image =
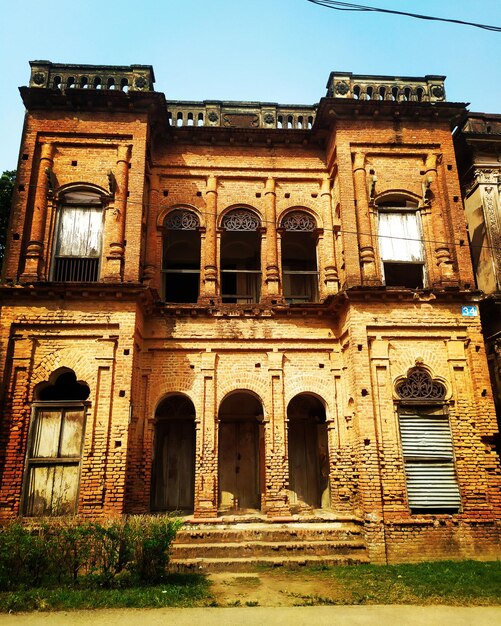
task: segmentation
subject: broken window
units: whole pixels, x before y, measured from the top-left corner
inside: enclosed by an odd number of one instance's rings
[[[397,385],[397,392],[401,399],[399,410],[399,421],[403,456],[406,476],[408,503],[412,512],[426,512],[457,511],[460,506],[460,495],[455,470],[452,438],[448,415],[444,405],[445,387],[439,382],[433,380],[426,370],[417,367],[412,369],[407,378]]]
[[[73,191],[64,195],[57,216],[56,235],[52,279],[58,282],[94,282],[98,280],[102,245],[103,221],[103,213],[101,197],[96,192],[82,191]]]
[[[169,213],[164,222],[164,241],[162,271],[164,276],[164,298],[165,302],[184,303],[196,303],[199,295],[200,269],[200,223],[195,213],[182,209],[177,209]]]
[[[318,278],[316,244],[317,240],[317,231],[315,219],[305,211],[292,211],[285,216],[281,223],[283,231],[281,241],[283,295],[288,303],[306,302],[314,302],[318,300]]]
[[[425,283],[425,261],[420,216],[417,210],[417,204],[410,202],[397,202],[378,205],[379,229],[379,245],[384,281],[386,286],[408,287],[412,289],[423,288]]]
[[[232,303],[245,304],[259,302],[261,282],[261,244],[260,221],[256,214],[246,209],[235,209],[226,214],[222,221],[221,254],[221,295],[223,303]]]
[[[34,402],[28,449],[26,479],[24,491],[23,511],[26,516],[56,516],[76,513],[82,447],[85,422],[85,400],[90,393],[87,385],[77,383],[75,375],[71,370],[61,374],[54,385],[46,385],[38,392],[38,399]]]

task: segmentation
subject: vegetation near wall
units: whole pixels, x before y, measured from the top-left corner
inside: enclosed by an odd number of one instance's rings
[[[102,522],[86,521],[76,518],[52,520],[45,520],[31,528],[18,521],[13,521],[0,529],[0,590],[5,591],[32,587],[69,586],[92,587],[123,587],[140,584],[160,582],[166,575],[170,547],[181,524],[180,520],[168,517],[132,516]]]

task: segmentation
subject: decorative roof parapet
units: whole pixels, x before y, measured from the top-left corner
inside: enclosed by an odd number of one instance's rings
[[[446,101],[444,84],[445,76],[429,75],[422,77],[400,77],[369,75],[357,75],[350,72],[331,72],[327,84],[327,97],[363,100],[374,100],[378,101],[385,100],[399,102],[411,101],[432,103]]]
[[[154,91],[153,85],[155,81],[152,65],[138,65],[124,66],[59,64],[43,60],[37,61],[30,61],[31,71],[29,87],[33,88],[58,89],[62,91],[66,89],[112,90],[125,91]]]
[[[204,101],[199,102],[177,101],[167,101],[168,116],[170,125],[174,127],[195,126],[234,128],[297,129],[311,129],[315,120],[316,106],[298,105],[282,105],[275,103],[258,102]]]

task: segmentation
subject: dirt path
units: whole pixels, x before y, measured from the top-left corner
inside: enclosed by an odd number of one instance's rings
[[[212,593],[218,606],[223,607],[241,606],[252,607],[260,606],[265,607],[280,607],[303,606],[313,604],[317,604],[320,598],[327,602],[334,601],[343,594],[343,590],[331,580],[309,575],[293,576],[288,574],[260,572],[255,574],[250,573],[240,574],[216,573],[209,575],[212,582]]]
[[[490,626],[501,623],[501,607],[466,607],[372,606],[321,606],[319,607],[284,607],[173,609],[129,609],[0,615],[0,623],[4,626],[124,626],[164,626],[172,624],[179,626],[191,626],[195,625],[210,626],[268,626],[272,625],[297,626],[331,626],[336,623],[345,626],[378,626],[386,624],[413,626],[442,626],[447,623],[456,626]]]

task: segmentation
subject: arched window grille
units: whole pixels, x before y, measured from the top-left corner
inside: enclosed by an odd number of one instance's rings
[[[424,368],[418,366],[410,370],[406,378],[397,383],[395,390],[399,400],[398,410],[401,440],[406,477],[408,504],[412,512],[424,512],[457,511],[460,506],[460,495],[455,472],[453,443],[447,410],[445,403],[446,388],[441,382],[433,379]]]
[[[89,387],[84,383],[78,383],[74,371],[66,369],[57,376],[54,384],[46,383],[42,384],[35,396],[29,435],[22,511],[27,516],[56,516],[76,513],[82,450],[85,425],[85,404],[90,392]]]
[[[317,244],[317,225],[315,219],[305,211],[295,210],[286,214],[281,223],[282,233],[281,243],[282,261],[282,281],[284,297],[288,303],[313,302],[318,301],[318,289]]]
[[[177,209],[168,213],[164,221],[163,252],[162,270],[164,278],[164,298],[165,302],[188,303],[197,302],[199,294],[200,272],[200,253],[201,249],[200,234],[200,223],[197,215],[192,211],[184,209]]]
[[[240,208],[232,210],[225,215],[221,224],[222,229],[221,244],[221,295],[223,303],[232,303],[245,304],[259,302],[261,282],[261,235],[259,231],[261,224],[260,220],[256,214],[247,209]]]
[[[99,271],[102,249],[103,221],[103,213],[102,196],[92,190],[80,189],[69,191],[61,196],[57,214],[53,264],[52,271],[52,280],[59,282],[96,282],[99,278]]]

